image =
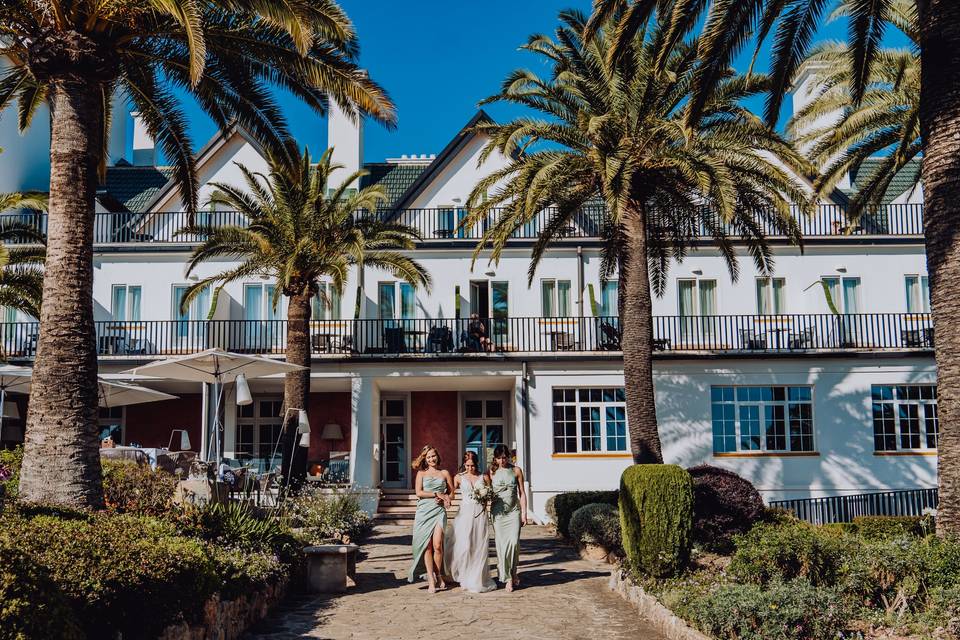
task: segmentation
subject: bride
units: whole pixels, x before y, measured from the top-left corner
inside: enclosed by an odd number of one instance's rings
[[[464,453],[461,471],[454,479],[454,487],[460,491],[461,499],[459,512],[447,534],[447,539],[444,546],[446,551],[445,563],[452,578],[459,583],[462,589],[477,593],[490,591],[496,588],[495,582],[491,579],[488,560],[488,516],[483,506],[474,501],[472,493],[475,485],[486,481],[479,472],[478,457],[473,451]]]

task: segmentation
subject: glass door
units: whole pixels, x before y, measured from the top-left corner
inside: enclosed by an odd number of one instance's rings
[[[488,468],[496,446],[505,442],[506,429],[505,402],[503,397],[490,397],[470,397],[465,399],[463,403],[464,437],[464,450],[475,452],[480,462],[480,470],[484,472]]]
[[[402,488],[407,487],[407,471],[410,461],[410,457],[407,453],[406,438],[406,401],[403,397],[388,398],[381,398],[380,418],[381,482],[384,487],[391,487]]]
[[[241,345],[244,350],[256,352],[273,350],[279,346],[281,333],[278,326],[279,310],[274,308],[273,299],[275,292],[275,285],[258,283],[244,285],[244,313],[245,327],[243,344]]]
[[[207,339],[206,322],[210,307],[210,287],[205,288],[193,301],[185,314],[181,309],[180,303],[189,288],[187,285],[174,285],[173,290],[173,298],[174,316],[177,321],[175,325],[175,334],[179,349],[188,351],[207,348]]]

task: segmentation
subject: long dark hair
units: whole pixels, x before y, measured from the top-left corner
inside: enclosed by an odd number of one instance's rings
[[[468,460],[473,462],[478,473],[480,468],[479,463],[479,459],[476,453],[472,451],[466,451],[463,456],[461,465],[458,471],[460,473],[465,473],[465,465]]]
[[[490,465],[490,472],[492,476],[499,468],[498,458],[505,455],[509,459],[511,458],[512,454],[511,450],[504,444],[500,444],[495,447]],[[505,468],[511,468],[515,465],[508,461]]]

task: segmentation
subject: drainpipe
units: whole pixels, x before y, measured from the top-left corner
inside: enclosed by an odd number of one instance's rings
[[[577,268],[578,296],[577,301],[579,316],[581,319],[584,315],[584,310],[583,306],[584,302],[583,298],[584,282],[584,273],[583,254],[582,245],[577,245]]]
[[[528,514],[533,514],[533,507],[532,495],[530,491],[531,483],[531,470],[530,421],[529,380],[528,361],[522,361],[521,388],[521,402],[523,409],[522,423],[523,439],[523,457],[525,468],[525,474],[526,485],[525,490],[527,498]]]

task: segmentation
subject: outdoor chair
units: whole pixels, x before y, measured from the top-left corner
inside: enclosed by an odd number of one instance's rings
[[[908,348],[920,348],[924,346],[925,338],[921,329],[910,329],[901,331],[901,342],[903,347]]]
[[[566,351],[575,349],[576,345],[574,334],[567,332],[557,332],[553,334],[554,336],[554,349],[560,351]]]
[[[443,326],[435,326],[430,328],[428,336],[428,351],[436,353],[445,353],[453,350],[453,337],[451,328]]]
[[[387,353],[391,353],[398,354],[407,352],[404,330],[400,327],[389,327],[384,329],[383,334],[384,345]]]
[[[601,340],[599,346],[600,350],[617,351],[621,350],[621,339],[619,330],[612,324],[608,322],[600,322],[601,336]]]
[[[653,350],[664,351],[670,350],[671,346],[671,340],[668,338],[653,338]]]
[[[792,333],[788,340],[788,348],[792,350],[795,349],[810,349],[814,348],[815,340],[815,331],[812,327],[804,330],[798,333]]]
[[[741,343],[746,350],[762,350],[766,349],[766,341],[762,336],[758,336],[755,330],[751,329],[742,329],[740,333],[741,335]]]

